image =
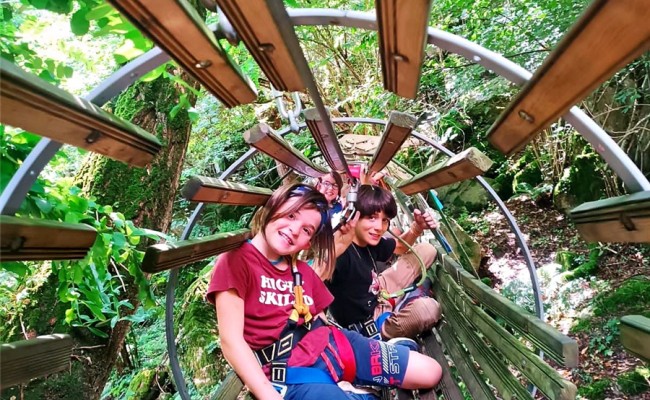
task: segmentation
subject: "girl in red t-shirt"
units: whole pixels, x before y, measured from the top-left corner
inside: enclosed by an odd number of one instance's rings
[[[222,350],[225,357],[248,388],[258,399],[296,399],[321,397],[329,399],[349,399],[335,383],[344,380],[357,384],[388,386],[398,386],[409,389],[433,387],[441,378],[441,368],[435,360],[404,347],[368,339],[356,333],[329,326],[323,312],[334,299],[319,277],[305,262],[295,261],[298,253],[311,247],[324,273],[331,273],[334,263],[333,237],[325,197],[309,185],[290,185],[277,189],[263,208],[255,215],[252,225],[252,239],[237,249],[221,255],[217,260],[207,296],[216,306]],[[304,303],[315,318],[306,324],[302,316],[289,328],[289,318],[294,310],[296,275],[301,275]]]

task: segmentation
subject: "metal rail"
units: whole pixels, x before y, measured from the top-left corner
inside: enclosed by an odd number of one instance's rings
[[[622,180],[631,193],[650,189],[650,183],[639,169],[606,132],[577,107],[573,107],[564,117],[595,149]],[[532,73],[502,56],[459,36],[430,27],[428,31],[428,43],[447,51],[461,55],[471,61],[475,62],[521,86],[531,78]],[[0,214],[13,215],[19,208],[39,174],[60,148],[62,144],[43,138],[32,151],[13,177],[0,197]],[[169,60],[169,56],[156,47],[123,67],[103,82],[84,98],[99,106],[115,96],[143,75]],[[295,9],[288,12],[294,26],[309,25],[327,26],[331,25],[372,30],[377,30],[376,17],[375,13],[321,9]],[[173,269],[170,273],[167,288],[166,317],[166,335],[173,375],[181,398],[188,400],[189,396],[182,372],[178,363],[173,325],[173,313],[174,291],[178,278],[178,271]],[[507,217],[528,262],[533,263],[516,223],[501,200],[482,178],[477,178],[479,182],[488,191]],[[199,204],[190,218],[182,237],[188,238],[203,209],[203,204]],[[384,124],[384,121],[360,118],[332,118],[333,123],[369,123]],[[244,162],[255,153],[256,149],[251,149],[220,176],[224,179]],[[281,136],[290,130],[288,128],[281,131]],[[536,277],[531,276],[531,281],[536,282]],[[300,124],[300,129],[304,128],[305,124]],[[323,104],[317,104],[319,110]],[[536,307],[538,302],[536,294]]]

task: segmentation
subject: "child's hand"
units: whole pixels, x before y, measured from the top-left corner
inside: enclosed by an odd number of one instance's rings
[[[382,172],[373,172],[369,175],[365,169],[362,169],[361,176],[360,180],[362,184],[368,184],[376,186],[380,186],[380,182],[381,183],[383,178],[386,174]]]
[[[433,214],[429,211],[423,213],[419,210],[416,209],[414,212],[414,220],[421,232],[427,229],[435,229],[439,228],[439,222],[434,218]]]
[[[350,246],[355,235],[355,231],[356,225],[360,217],[360,211],[355,211],[354,217],[346,223],[338,230],[334,233],[335,251],[336,257],[338,257]]]
[[[355,228],[360,216],[360,212],[359,211],[355,211],[353,218],[348,221],[344,224],[343,224],[339,230],[343,236],[350,235],[348,234],[354,233]]]

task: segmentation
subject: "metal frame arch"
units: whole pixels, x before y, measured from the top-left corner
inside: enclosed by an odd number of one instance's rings
[[[190,399],[187,389],[184,376],[178,359],[174,326],[174,316],[175,290],[178,280],[179,268],[170,271],[166,289],[165,317],[166,337],[171,369],[179,393],[184,400]],[[533,290],[536,314],[540,319],[544,320],[544,309],[535,265],[524,237],[516,221],[503,201],[489,183],[479,176],[473,179],[479,182],[495,202],[505,217],[511,229],[515,233],[516,241],[524,256]],[[388,121],[380,119],[357,117],[339,117],[331,119],[334,124],[368,124],[385,126]],[[249,150],[241,156],[227,169],[218,178],[225,180],[236,171],[258,151],[254,148],[249,148]],[[199,203],[192,214],[180,240],[188,239],[204,208],[205,203]],[[413,131],[410,135],[451,157],[455,155],[452,151],[417,131]],[[282,137],[292,131],[291,127],[286,127],[276,133]],[[306,128],[305,122],[298,125],[300,130]],[[540,357],[543,357],[543,353],[539,352]]]
[[[16,213],[27,194],[39,175],[63,144],[48,138],[43,137],[37,144],[14,175],[5,189],[0,196],[0,215],[12,215]],[[100,107],[120,93],[145,74],[168,61],[170,57],[160,49],[156,47],[127,64],[111,75],[85,96],[83,98]]]
[[[577,107],[573,106],[563,118],[573,126],[594,148],[621,179],[632,193],[650,189],[650,182],[626,154],[602,128]],[[447,51],[460,55],[471,61],[479,64],[518,85],[522,85],[532,78],[532,73],[504,57],[464,38],[429,26],[427,42]],[[43,138],[18,170],[0,197],[0,215],[14,214],[38,175],[60,147],[59,143]],[[169,56],[158,48],[154,48],[123,67],[103,82],[85,98],[100,106],[134,82],[137,78],[169,60]],[[349,11],[326,9],[288,9],[288,13],[294,26],[311,25],[331,25],[370,30],[377,30],[376,15],[370,12]]]
[[[650,190],[650,183],[637,166],[602,128],[575,105],[563,117],[579,133],[587,140],[625,184],[631,193]],[[451,33],[429,26],[427,43],[432,44],[446,51],[460,55],[472,62],[475,62],[520,86],[530,80],[533,74],[512,61],[478,44]],[[289,9],[288,13],[295,25],[333,25],[372,30],[377,30],[376,14],[370,12],[348,11],[325,9]]]
[[[577,107],[573,107],[563,118],[573,126],[596,150],[623,181],[630,192],[650,190],[650,183],[638,168],[606,132]],[[519,85],[523,84],[531,78],[531,73],[508,59],[481,46],[456,35],[429,27],[428,32],[428,43],[433,44],[444,50],[458,54],[489,69]],[[0,197],[0,214],[11,215],[16,212],[39,174],[59,149],[62,144],[43,137],[12,178]],[[84,98],[100,106],[134,82],[142,75],[169,60],[169,56],[156,47],[120,69]],[[296,9],[287,11],[294,25],[334,25],[371,30],[377,30],[375,13],[324,9]],[[198,204],[182,236],[189,236],[194,225],[203,208],[202,204]],[[181,371],[180,377],[173,374],[182,399],[189,399]],[[168,291],[173,280],[177,278],[177,270],[172,270],[168,283]],[[173,315],[173,301],[171,309]],[[336,123],[338,119],[332,119]]]

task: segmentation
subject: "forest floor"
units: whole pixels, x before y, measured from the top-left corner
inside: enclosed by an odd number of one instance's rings
[[[578,368],[560,370],[565,377],[575,383],[581,395],[589,399],[650,399],[649,365],[626,353],[620,343],[618,326],[621,316],[629,314],[643,314],[650,317],[650,245],[639,246],[612,244],[604,245],[590,245],[581,239],[572,223],[560,212],[554,209],[549,199],[534,201],[527,197],[519,197],[509,201],[507,205],[525,236],[532,257],[537,267],[547,322],[578,341],[580,359]],[[476,219],[477,230],[474,234],[483,249],[482,274],[488,276],[497,290],[518,304],[532,311],[534,306],[528,269],[505,217],[498,211],[482,213],[482,219]],[[584,277],[566,279],[571,273],[557,262],[563,259],[572,261],[573,267],[590,263],[596,268],[587,269]]]

